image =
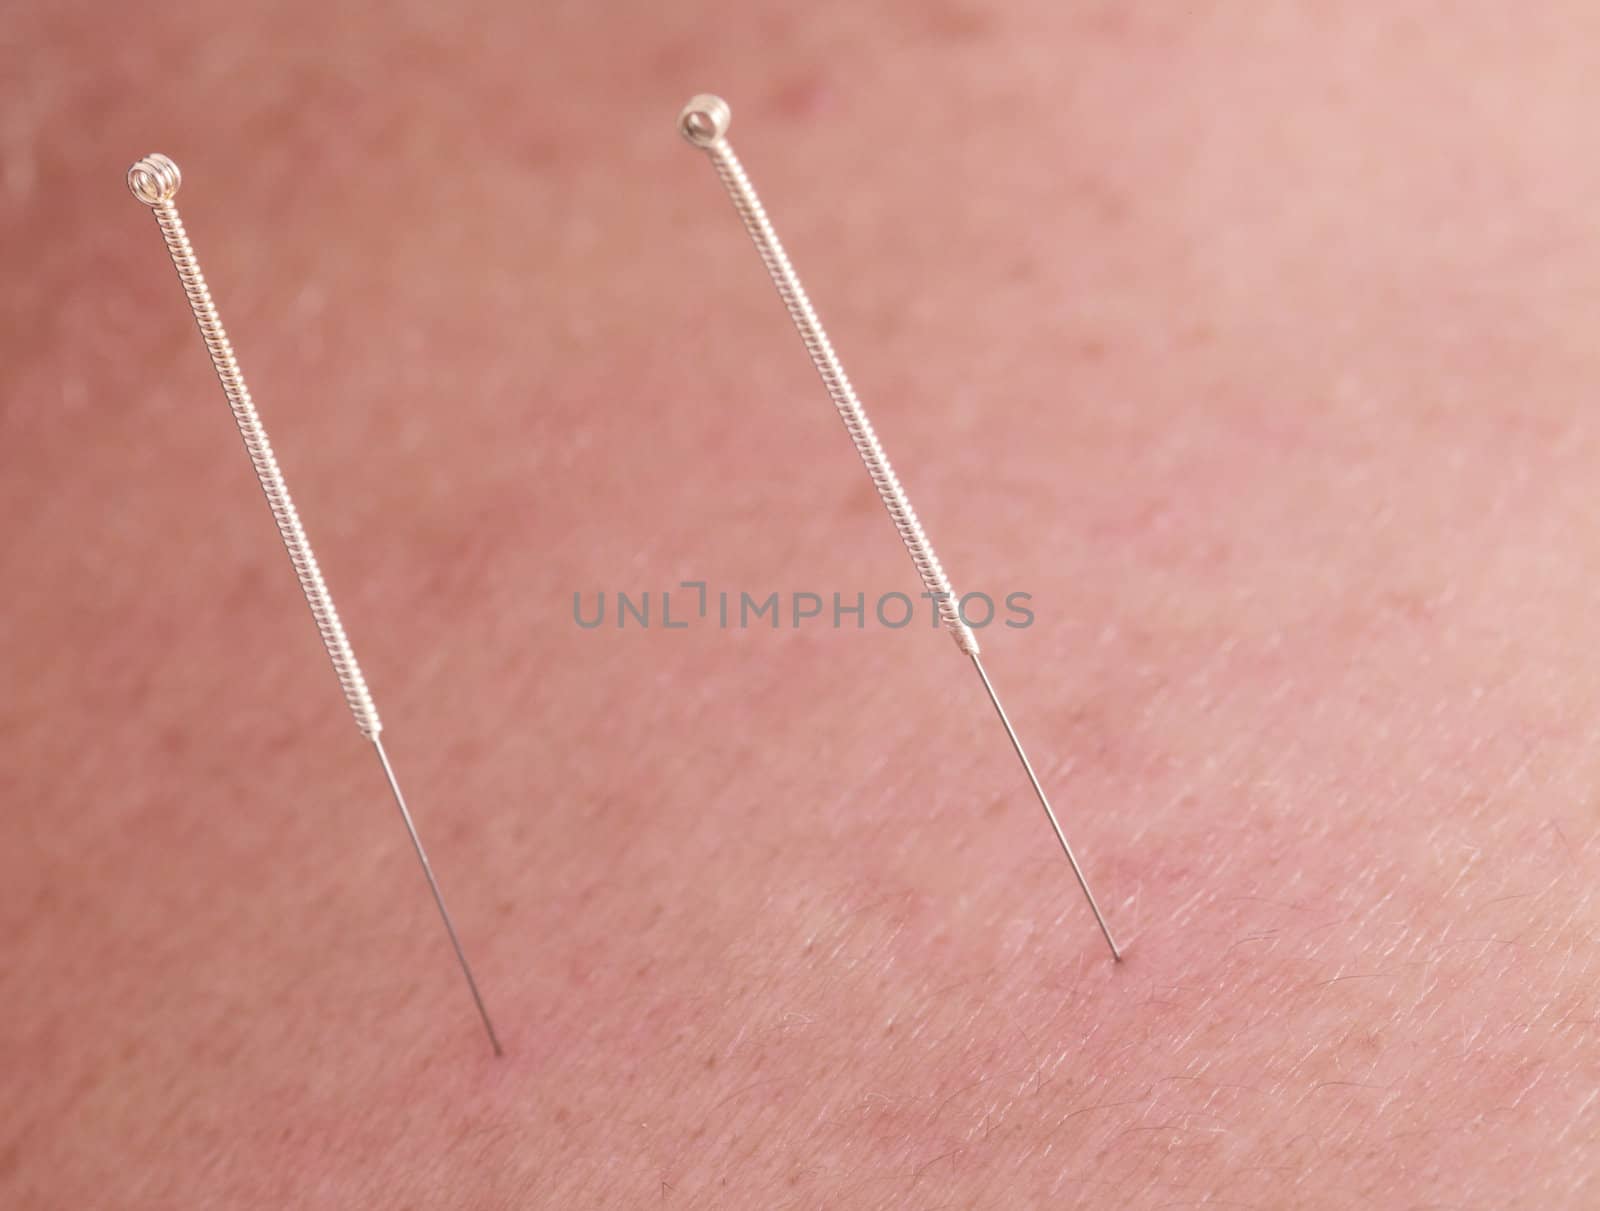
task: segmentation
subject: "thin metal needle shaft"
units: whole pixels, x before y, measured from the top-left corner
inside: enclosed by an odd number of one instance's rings
[[[151,155],[135,163],[127,175],[131,193],[153,212],[280,535],[358,729],[373,742],[496,1055],[503,1052],[380,739],[382,723],[296,509],[174,201],[182,180],[177,164],[164,155]]]
[[[1052,828],[1095,917],[1115,960],[1120,961],[1122,957],[1118,946],[1091,890],[1084,873],[1065,835],[1062,827],[978,656],[974,654],[970,656],[1004,728],[1042,806]]]
[[[943,569],[804,288],[756,192],[726,136],[731,119],[730,107],[718,96],[704,95],[693,97],[679,114],[678,129],[687,141],[706,152],[757,251],[896,528],[939,615],[958,647],[972,659],[1116,960],[1122,957],[1058,820],[979,661],[979,644],[962,615],[960,601]]]
[[[496,1056],[504,1055],[502,1048],[457,934],[441,891],[390,762],[380,738],[376,735],[371,738],[402,818],[427,881],[452,946]]]

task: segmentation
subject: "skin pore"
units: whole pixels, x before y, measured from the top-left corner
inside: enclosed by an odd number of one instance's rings
[[[252,15],[180,1],[137,14],[29,0],[6,19],[0,389],[6,843],[0,847],[0,1204],[7,1207],[1588,1208],[1600,1197],[1595,611],[1600,279],[1590,6],[961,4],[387,6],[361,16],[298,0]],[[928,627],[579,628],[574,592],[916,593],[916,578],[712,173],[672,128],[680,104],[709,88],[733,103],[732,132],[958,590],[1032,594],[1034,626],[983,631],[984,659],[1129,955],[1113,966],[967,661]],[[491,1057],[370,750],[351,726],[150,219],[120,175],[150,150],[184,167],[179,204],[387,726],[385,738],[509,1053]]]

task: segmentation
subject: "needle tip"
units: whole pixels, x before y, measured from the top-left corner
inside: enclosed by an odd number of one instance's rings
[[[181,173],[175,162],[165,155],[151,154],[133,164],[128,171],[127,180],[131,193],[140,201],[148,206],[154,207],[171,201],[181,185]]]
[[[712,94],[700,94],[692,98],[680,112],[678,119],[678,129],[686,140],[699,148],[709,148],[725,136],[731,121],[731,109],[726,101]]]

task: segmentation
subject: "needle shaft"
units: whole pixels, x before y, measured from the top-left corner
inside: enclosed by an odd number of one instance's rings
[[[472,972],[412,817],[380,738],[376,735],[371,738],[443,923],[496,1056],[504,1055],[502,1048]]]
[[[1115,960],[1121,961],[1121,953],[1089,885],[1085,875],[1066,837],[1060,822],[990,681],[979,657],[974,654],[971,658],[1002,724],[1035,792]]]

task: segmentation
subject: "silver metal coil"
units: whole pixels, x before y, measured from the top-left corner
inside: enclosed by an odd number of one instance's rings
[[[686,139],[707,152],[803,342],[928,593],[933,597],[941,620],[963,652],[976,657],[980,648],[971,629],[960,616],[959,601],[898,479],[761,202],[725,136],[732,114],[723,99],[702,95],[691,100],[680,115],[679,129]]]
[[[358,728],[367,737],[376,740],[382,724],[287,487],[174,202],[182,177],[177,165],[165,155],[151,155],[134,164],[127,175],[132,194],[153,211],[278,530]]]

